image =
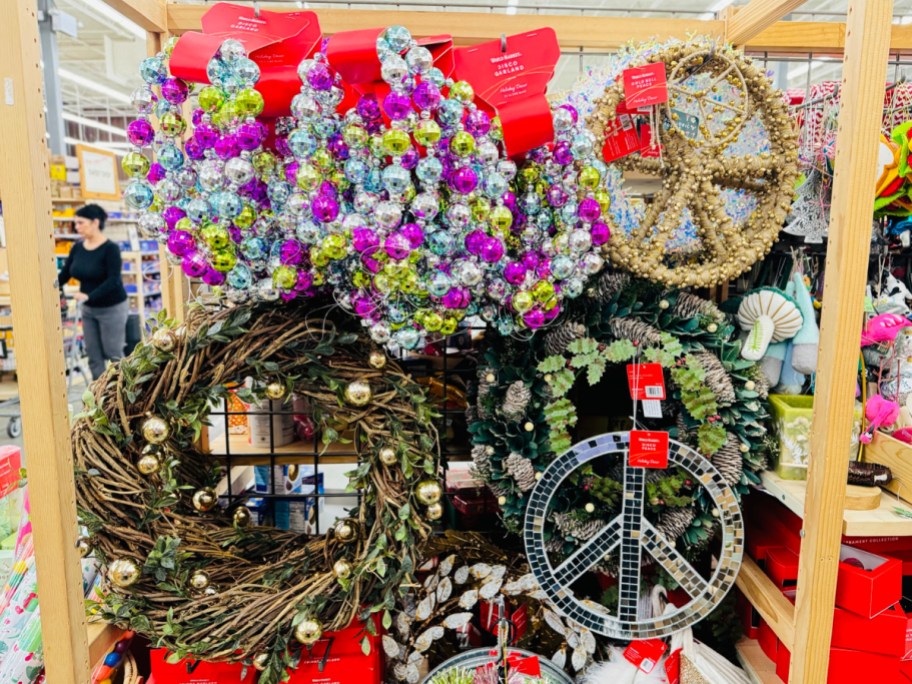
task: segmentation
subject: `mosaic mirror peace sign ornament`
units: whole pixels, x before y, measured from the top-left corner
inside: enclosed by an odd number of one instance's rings
[[[715,507],[721,527],[721,547],[710,577],[704,577],[644,515],[647,469],[630,465],[628,456],[630,441],[630,432],[614,432],[590,438],[576,444],[550,464],[532,491],[525,518],[524,541],[531,568],[542,589],[558,609],[577,623],[607,637],[624,640],[664,637],[693,625],[710,614],[733,586],[742,560],[744,544],[743,521],[737,498],[720,473],[708,460],[686,445],[670,439],[668,465],[686,471],[703,489]],[[623,501],[621,513],[570,555],[553,559],[546,546],[546,529],[552,498],[571,473],[599,459],[619,460],[623,459]],[[687,593],[691,600],[673,612],[654,617],[644,617],[640,610],[642,564],[647,556]],[[608,558],[617,560],[618,606],[608,607],[577,596],[573,586],[591,570]]]

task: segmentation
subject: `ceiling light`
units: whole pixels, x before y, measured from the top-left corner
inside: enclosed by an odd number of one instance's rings
[[[121,27],[141,40],[145,40],[148,32],[113,9],[101,0],[78,0],[79,3],[93,12],[117,24]]]
[[[93,128],[126,138],[124,130],[115,126],[111,125],[95,120],[73,114],[68,112],[64,112],[61,117],[66,121]]]
[[[506,10],[506,14],[511,15],[516,15],[517,11],[518,0],[508,0]]]
[[[58,73],[61,78],[86,88],[105,95],[111,99],[120,102],[128,104],[132,102],[131,98],[126,94],[85,77],[77,74],[65,69],[58,69]]]
[[[113,147],[109,147],[100,143],[89,143],[70,137],[65,137],[64,142],[70,145],[75,146],[94,147],[109,152],[111,152],[118,156],[125,156],[128,152],[125,150],[117,149]]]

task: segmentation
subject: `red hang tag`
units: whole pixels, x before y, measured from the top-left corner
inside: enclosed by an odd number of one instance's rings
[[[651,639],[647,640],[632,641],[628,646],[624,652],[624,657],[642,672],[648,674],[653,671],[667,649],[667,644],[663,641],[659,639]]]
[[[631,115],[625,113],[615,118],[606,128],[603,150],[603,157],[606,162],[611,162],[639,151],[642,146]]]
[[[202,32],[186,32],[177,42],[170,58],[169,67],[174,76],[196,83],[209,83],[205,68],[224,40],[232,38],[242,42],[250,57],[260,67],[261,75],[256,88],[264,97],[263,117],[270,118],[288,115],[291,101],[300,90],[300,81],[296,70],[302,60],[314,54],[323,38],[316,13],[311,11],[293,12],[277,12],[262,10],[257,13],[250,6],[241,6],[222,2],[214,5],[201,18]]]
[[[681,649],[677,649],[667,656],[664,665],[668,684],[678,684],[680,677],[680,665]]]
[[[664,431],[655,431],[633,430],[630,433],[629,456],[629,465],[635,467],[658,469],[664,469],[668,467],[669,453],[669,433]]]
[[[513,612],[510,618],[511,621],[514,626],[514,634],[512,643],[515,643],[524,636],[528,627],[528,610],[526,606],[522,605]]]
[[[666,102],[668,98],[668,91],[666,73],[666,66],[663,61],[623,70],[623,80],[625,98],[628,108],[643,108]]]
[[[642,364],[627,364],[628,384],[631,396],[635,400],[666,400],[666,393],[663,368],[659,363],[646,363]]]
[[[552,141],[554,136],[551,108],[546,97],[547,86],[553,76],[561,52],[554,29],[543,28],[468,47],[455,50],[455,78],[468,81],[473,86],[478,106],[500,117],[503,130],[505,147],[511,156],[519,155]]]

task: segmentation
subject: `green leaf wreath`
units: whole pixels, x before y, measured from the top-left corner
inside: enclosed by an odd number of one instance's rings
[[[321,631],[344,628],[357,616],[372,631],[371,613],[380,613],[386,622],[419,563],[418,548],[430,533],[429,519],[439,515],[438,444],[431,407],[424,390],[346,321],[337,323],[294,305],[231,308],[211,315],[198,307],[178,329],[163,319],[151,342],[139,346],[132,355],[109,368],[86,396],[87,409],[73,427],[79,510],[90,536],[86,543],[108,567],[103,599],[89,607],[110,622],[136,630],[178,658],[188,656],[213,661],[243,661],[261,670],[260,684],[279,682],[298,661],[303,646],[318,639]],[[325,536],[313,537],[250,524],[246,508],[221,509],[214,489],[223,468],[195,446],[211,407],[247,378],[254,379],[246,399],[289,397],[292,392],[309,398],[324,441],[350,434],[361,460],[349,476],[349,488],[361,490],[360,504]]]
[[[714,304],[687,292],[665,292],[660,286],[614,274],[605,274],[594,284],[587,297],[580,299],[557,328],[524,344],[509,339],[493,341],[480,364],[474,405],[470,412],[475,470],[498,496],[506,528],[519,532],[528,497],[540,474],[554,458],[572,445],[579,414],[571,393],[583,385],[597,385],[611,365],[636,362],[658,362],[665,370],[668,401],[663,402],[664,419],[638,420],[650,429],[665,429],[709,458],[737,493],[743,493],[766,465],[766,386],[757,366],[741,358],[736,328]],[[620,473],[600,473],[590,468],[581,470],[576,480],[561,488],[551,513],[548,542],[550,551],[568,555],[620,512]],[[711,540],[717,527],[710,502],[682,470],[652,471],[647,480],[647,513],[667,537],[683,541],[685,551],[696,552]],[[629,397],[626,381],[610,393]],[[615,428],[629,430],[629,420]]]

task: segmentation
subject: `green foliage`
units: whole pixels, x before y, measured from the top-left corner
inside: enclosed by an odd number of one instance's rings
[[[609,477],[594,477],[591,482],[589,491],[592,496],[603,503],[611,509],[615,509],[619,506],[621,495],[623,491],[623,485],[618,481]]]
[[[698,450],[704,455],[708,457],[713,455],[725,444],[727,435],[724,426],[719,422],[708,422],[700,425],[697,430]]]
[[[679,471],[672,475],[656,481],[646,483],[646,493],[647,503],[657,511],[668,507],[682,507],[693,503],[693,498],[688,492],[685,483],[689,478],[685,473]]]
[[[611,363],[622,363],[631,360],[636,354],[637,347],[629,340],[622,339],[615,340],[606,346],[603,353],[605,360]]]

